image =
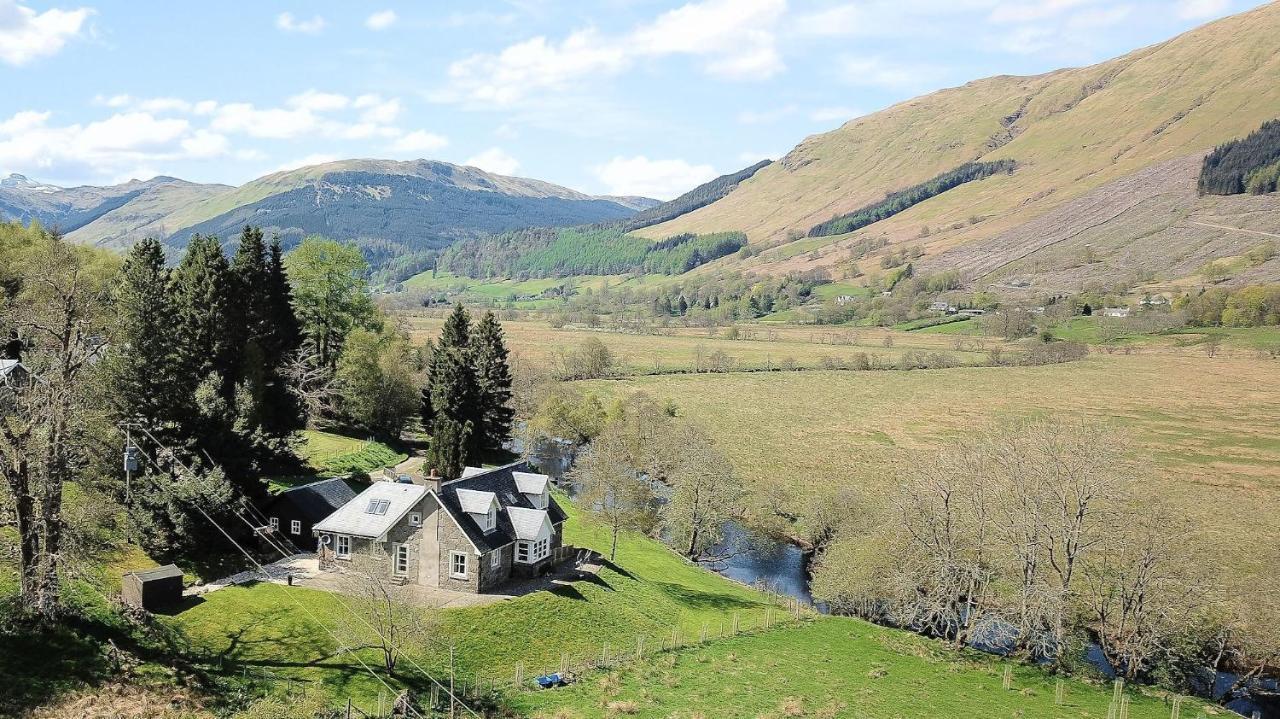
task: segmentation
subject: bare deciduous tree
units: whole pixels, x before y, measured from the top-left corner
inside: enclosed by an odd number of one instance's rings
[[[381,652],[383,667],[388,673],[393,672],[400,658],[408,652],[420,652],[440,637],[439,609],[413,602],[412,587],[400,583],[392,576],[390,558],[377,552],[354,554],[350,565],[343,567],[340,576],[341,601],[350,612],[336,615],[339,635],[348,651],[373,648]]]

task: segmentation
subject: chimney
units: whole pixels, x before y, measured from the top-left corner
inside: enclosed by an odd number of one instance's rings
[[[438,494],[441,488],[442,480],[435,468],[431,468],[429,474],[424,477],[425,486]]]

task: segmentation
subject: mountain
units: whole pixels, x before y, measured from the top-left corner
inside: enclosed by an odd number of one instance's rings
[[[27,222],[33,219],[61,229],[76,241],[121,248],[147,236],[159,236],[177,252],[196,233],[214,234],[231,241],[245,223],[258,225],[292,243],[311,233],[361,243],[376,265],[444,246],[463,238],[528,227],[545,227],[620,221],[659,202],[639,197],[595,197],[540,180],[502,176],[475,168],[425,160],[403,162],[362,159],[333,162],[267,175],[239,187],[194,184],[166,176],[109,187],[59,188],[14,175],[0,182],[0,215]]]
[[[136,233],[139,238],[148,234],[165,235],[164,229],[152,224],[173,208],[189,202],[197,202],[230,188],[220,185],[201,185],[169,177],[158,177],[145,181],[134,180],[122,184],[104,187],[85,186],[65,188],[38,182],[16,173],[0,181],[0,216],[26,223],[36,220],[49,227],[56,227],[71,238],[111,246]]]
[[[730,268],[774,274],[813,269],[875,271],[878,254],[917,245],[926,253],[919,265],[933,270],[962,269],[971,284],[1002,282],[1018,274],[1015,286],[1064,287],[1088,277],[1123,277],[1174,282],[1186,277],[1200,261],[1234,254],[1280,232],[1280,197],[1274,194],[1251,199],[1199,197],[1195,191],[1198,159],[1218,144],[1244,136],[1280,114],[1280,4],[1274,3],[1200,27],[1170,40],[1094,66],[1061,70],[1031,77],[998,76],[935,92],[851,121],[836,130],[807,138],[779,161],[760,169],[717,201],[636,233],[657,239],[683,232],[744,231],[761,252],[753,258],[732,257],[700,269]],[[967,164],[1014,160],[1017,170],[961,184],[857,231],[841,235],[805,237],[817,226]],[[888,240],[888,247],[859,260],[868,238]],[[1115,240],[1120,236],[1165,248],[1155,253]],[[1165,206],[1164,213],[1146,212],[1153,203]],[[1280,264],[1262,274],[1280,276]],[[1048,242],[1048,230],[1060,241]]]

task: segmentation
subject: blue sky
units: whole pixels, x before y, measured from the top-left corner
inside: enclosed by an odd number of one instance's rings
[[[670,197],[711,177],[784,153],[805,137],[924,92],[995,74],[1030,74],[1096,62],[1172,36],[1207,21],[1261,4],[1255,0],[613,0],[475,0],[468,2],[163,2],[147,0],[0,0],[0,175],[15,172],[54,184],[101,184],[165,174],[195,181],[239,184],[272,171],[333,159],[360,157],[440,159],[564,184],[586,192]]]

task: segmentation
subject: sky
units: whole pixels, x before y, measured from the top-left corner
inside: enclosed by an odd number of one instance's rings
[[[0,0],[0,177],[13,172],[58,185],[107,184],[162,175],[237,185],[271,172],[346,158],[437,159],[561,184],[589,193],[670,198],[713,177],[783,154],[806,137],[926,92],[997,74],[1033,74],[1102,61],[1262,3],[1252,0],[500,0],[392,2],[162,2],[158,0]]]

